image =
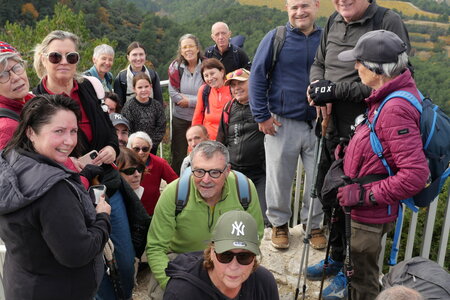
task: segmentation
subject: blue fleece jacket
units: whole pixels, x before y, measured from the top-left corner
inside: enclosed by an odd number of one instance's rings
[[[289,21],[286,25],[286,38],[273,71],[270,81],[266,77],[271,67],[273,54],[273,40],[277,29],[270,30],[260,43],[253,60],[249,86],[250,106],[256,122],[260,123],[270,118],[272,113],[283,117],[300,121],[314,120],[316,116],[315,108],[309,106],[306,97],[306,91],[309,84],[309,74],[310,68],[314,61],[314,57],[321,38],[322,29],[317,27],[314,30],[309,36],[305,36],[299,29],[291,28]]]

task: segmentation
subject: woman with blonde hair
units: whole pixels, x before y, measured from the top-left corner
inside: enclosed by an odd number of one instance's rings
[[[98,156],[91,162],[96,165],[106,164],[110,164],[114,162],[119,151],[118,139],[113,126],[108,116],[104,110],[91,81],[86,79],[77,73],[77,65],[80,59],[78,51],[79,39],[75,34],[66,31],[56,30],[48,34],[35,48],[34,61],[33,65],[38,76],[41,80],[37,87],[33,89],[34,94],[62,94],[70,97],[80,106],[81,112],[81,119],[79,123],[79,143],[82,150],[82,155],[94,150],[98,150]],[[79,168],[85,167],[78,163]],[[96,78],[91,77],[92,80],[96,80],[100,84]]]

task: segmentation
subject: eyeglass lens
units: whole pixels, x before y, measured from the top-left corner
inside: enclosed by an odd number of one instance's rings
[[[120,170],[120,172],[121,172],[127,175],[132,175],[137,171],[142,174],[144,170],[144,167],[142,166],[138,166],[136,167],[132,167],[125,169]]]
[[[236,258],[238,263],[242,265],[248,265],[253,262],[255,255],[255,254],[247,252],[234,253],[230,251],[225,251],[227,252],[219,253],[215,253],[217,258],[220,263],[226,264],[230,263],[233,259],[235,256]]]
[[[19,75],[23,74],[24,70],[25,70],[23,62],[19,62],[13,66],[10,70],[1,72],[0,75],[0,83],[5,83],[9,81],[10,77],[10,72],[12,72],[17,75]]]
[[[139,151],[145,152],[147,152],[151,149],[148,147],[141,147],[143,148],[137,147],[133,147],[133,150],[136,152],[141,152]]]
[[[203,178],[207,172],[211,178],[219,178],[226,168],[226,165],[225,168],[223,170],[211,169],[212,170],[196,169],[192,170],[193,175],[198,178]]]
[[[61,53],[57,52],[51,52],[47,54],[49,61],[53,64],[57,64],[61,62],[63,57],[63,56]],[[79,59],[80,58],[78,53],[76,52],[70,52],[65,55],[66,59],[69,64],[74,64],[78,63]]]

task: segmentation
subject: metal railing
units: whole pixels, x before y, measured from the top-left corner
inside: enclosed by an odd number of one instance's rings
[[[422,233],[419,237],[417,233],[420,225],[418,222],[419,213],[411,212],[410,224],[406,224],[408,228],[406,237],[402,235],[401,239],[406,238],[406,245],[405,249],[401,249],[399,243],[399,253],[403,253],[405,261],[413,256],[414,244],[420,241],[419,256],[426,258],[430,258],[430,253],[434,229],[436,222],[437,209],[439,200],[435,199],[429,207],[420,209],[425,212],[425,220]],[[436,261],[439,265],[443,267],[446,260],[450,255],[447,251],[450,229],[450,188],[447,194],[442,226],[439,238],[439,246]],[[295,193],[292,200],[293,214],[291,226],[299,224],[298,216],[302,201],[309,201],[309,199],[304,199],[304,193],[303,189],[304,175],[301,159],[299,157],[296,180],[293,186]],[[385,235],[383,239],[383,249],[380,255],[378,264],[381,270],[386,264],[384,258],[387,236]],[[404,217],[405,215],[405,206],[403,206]]]

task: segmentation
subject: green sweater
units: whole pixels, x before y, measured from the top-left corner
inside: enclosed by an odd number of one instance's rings
[[[236,178],[233,172],[230,173],[223,187],[221,200],[213,207],[208,206],[197,190],[192,179],[190,181],[190,191],[189,198],[185,207],[182,212],[175,216],[176,207],[175,202],[178,179],[170,183],[165,189],[161,195],[157,203],[148,234],[146,251],[149,265],[155,277],[163,289],[165,288],[169,279],[165,273],[165,269],[168,265],[169,259],[167,253],[182,253],[196,251],[200,251],[206,248],[210,241],[212,231],[219,216],[228,211],[233,210],[244,210],[240,203],[237,191]],[[255,219],[258,225],[259,240],[263,238],[264,225],[258,197],[254,184],[249,180],[251,188],[251,201],[247,210]]]

